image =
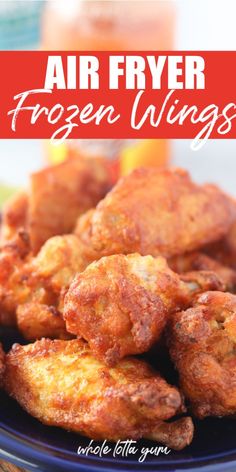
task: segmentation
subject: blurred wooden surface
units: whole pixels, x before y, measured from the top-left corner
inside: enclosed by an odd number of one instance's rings
[[[2,460],[0,460],[0,472],[26,472],[25,469],[19,468],[12,464],[4,461]]]

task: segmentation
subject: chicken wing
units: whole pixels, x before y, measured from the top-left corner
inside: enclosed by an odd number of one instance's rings
[[[236,271],[226,266],[215,260],[203,253],[197,252],[177,256],[167,261],[171,269],[180,274],[184,274],[187,272],[192,274],[183,275],[183,280],[185,280],[189,277],[193,279],[194,271],[200,285],[200,278],[201,276],[205,277],[207,271],[215,272],[216,275],[221,279],[224,286],[224,290],[235,293],[236,289]]]
[[[3,248],[0,254],[0,313],[5,316],[5,324],[13,324],[17,322],[19,328],[24,337],[30,340],[45,336],[50,337],[68,338],[63,318],[61,313],[65,292],[75,274],[83,270],[87,265],[89,261],[89,250],[83,246],[76,236],[72,235],[66,235],[64,236],[56,236],[48,240],[41,249],[36,257],[27,257],[27,260],[20,258],[18,244],[15,248],[11,243]]]
[[[21,192],[12,198],[5,206],[3,210],[3,223],[1,239],[2,246],[7,241],[11,241],[19,229],[23,229],[29,233],[29,237],[32,251],[35,255],[45,242],[54,235],[66,234],[72,231],[79,215],[80,215],[98,203],[105,195],[110,187],[108,172],[103,161],[99,158],[89,159],[78,157],[71,158],[58,165],[48,167],[30,176],[30,187],[28,193]]]
[[[0,249],[0,325],[13,326],[16,324],[16,312],[17,304],[21,299],[21,294],[23,294],[23,290],[17,290],[20,288],[21,274],[22,267],[28,259],[29,249],[29,242],[27,234],[23,231],[19,231],[15,239],[10,242]]]
[[[37,302],[29,302],[18,306],[16,315],[17,319],[17,326],[20,332],[25,339],[30,341],[46,337],[53,339],[70,339],[73,337],[66,330],[66,328],[61,311],[53,305],[48,305]]]
[[[32,248],[35,254],[46,240],[55,235],[66,234],[73,230],[77,218],[87,210],[97,204],[101,198],[103,198],[110,186],[108,175],[103,161],[98,159],[71,158],[59,165],[50,167],[36,173],[31,176],[30,198],[29,209],[29,231]]]
[[[2,215],[1,230],[1,244],[2,246],[8,242],[12,241],[16,238],[19,231],[25,231],[27,226],[29,198],[27,192],[21,191],[12,196],[5,204],[3,207]]]
[[[231,227],[229,231],[223,239],[214,243],[209,245],[204,249],[207,254],[217,259],[221,263],[230,267],[236,270],[236,220]]]
[[[200,290],[195,280],[184,283],[179,276],[170,270],[164,258],[132,254],[130,255],[117,255],[104,257],[98,261],[89,265],[85,271],[75,277],[66,294],[63,315],[69,332],[81,336],[88,341],[90,346],[96,355],[111,365],[115,364],[119,359],[127,355],[142,353],[148,351],[153,344],[158,340],[166,324],[169,314],[178,309],[189,306],[193,294]],[[207,280],[207,288],[221,289],[221,285],[213,274],[213,279]]]
[[[235,217],[235,208],[231,199],[215,186],[211,185],[198,186],[192,182],[187,172],[183,170],[178,170],[150,168],[140,168],[121,180],[117,184],[97,206],[94,212],[90,214],[90,226],[87,230],[87,236],[93,249],[102,255],[108,255],[120,253],[127,254],[137,252],[143,255],[162,255],[168,258],[172,256],[195,250],[224,236],[228,231]],[[78,223],[77,234],[80,226]]]
[[[32,259],[28,265],[23,268],[24,279],[22,288],[27,291],[27,297],[25,291],[25,297],[18,306],[16,313],[17,317],[17,324],[20,331],[26,339],[32,340],[44,337],[67,339],[72,336],[67,333],[62,314],[65,293],[70,283],[77,272],[83,271],[88,264],[90,255],[88,249],[82,245],[76,236],[72,235],[67,235],[63,236],[56,236],[48,240],[43,246],[36,257]]]
[[[62,288],[67,288],[75,274],[84,270],[93,258],[93,253],[91,257],[90,249],[80,243],[82,242],[74,235],[69,234],[62,236],[55,236],[51,238],[45,243],[36,257],[32,259],[30,264],[31,272],[37,274],[37,277],[45,283],[51,290],[57,294],[61,293]]]
[[[4,378],[4,385],[7,392],[19,402],[26,411],[47,425],[58,426],[87,436],[97,440],[137,439],[144,437],[155,439],[173,448],[181,449],[191,442],[193,433],[193,425],[190,418],[184,418],[171,424],[164,422],[184,410],[182,398],[177,388],[170,386],[154,371],[144,362],[137,359],[128,358],[120,362],[116,368],[109,368],[93,357],[87,344],[80,340],[64,341],[43,339],[33,344],[25,346],[15,345],[6,357],[6,368]]]
[[[192,308],[175,314],[170,318],[169,339],[170,352],[180,376],[180,384],[185,396],[190,400],[194,414],[200,418],[208,416],[227,416],[236,414],[236,296],[230,293],[214,292],[206,292],[199,296]]]

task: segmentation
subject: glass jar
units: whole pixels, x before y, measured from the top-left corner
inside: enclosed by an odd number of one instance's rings
[[[175,10],[173,1],[164,0],[58,0],[48,0],[44,11],[42,27],[42,50],[108,50],[112,51],[145,50],[172,50],[174,45],[175,19]],[[112,161],[112,166],[122,174],[126,174],[135,167],[142,165],[162,165],[166,163],[169,155],[168,142],[164,140],[155,140],[116,140],[112,141],[106,140],[68,140],[65,144],[58,148],[49,145],[48,150],[50,160],[57,162],[65,158],[68,153],[74,153],[83,151],[91,155],[103,155]],[[119,158],[119,165],[116,164]]]

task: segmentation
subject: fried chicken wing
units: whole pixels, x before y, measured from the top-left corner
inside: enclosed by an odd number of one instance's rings
[[[0,254],[0,311],[2,319],[2,324],[17,324],[24,337],[31,340],[46,336],[67,339],[69,335],[66,331],[65,323],[61,314],[65,292],[76,273],[82,271],[89,264],[89,251],[78,239],[75,235],[65,235],[52,237],[43,246],[37,256],[24,258],[19,250],[19,242],[16,246],[11,243],[2,248]]]
[[[25,339],[32,341],[36,339],[40,339],[46,336],[53,339],[71,339],[72,337],[66,330],[65,322],[61,313],[54,305],[48,305],[40,303],[34,302],[30,302],[18,306],[17,311],[17,325],[19,330]]]
[[[185,396],[190,400],[194,414],[200,418],[208,416],[227,416],[236,414],[236,314],[236,296],[230,293],[214,292],[205,292],[198,297],[192,308],[175,314],[170,318],[169,339],[170,352],[180,376],[180,384]]]
[[[45,242],[54,235],[66,234],[72,231],[77,218],[87,210],[97,204],[101,198],[103,198],[110,186],[106,168],[102,160],[98,159],[86,159],[77,157],[71,158],[56,166],[49,167],[32,175],[31,179],[29,209],[29,233],[33,252],[36,253]]]
[[[108,172],[103,161],[99,158],[89,159],[78,157],[71,158],[60,164],[48,167],[38,172],[34,173],[30,176],[30,185],[28,193],[24,192],[19,192],[7,203],[3,209],[3,220],[1,234],[1,245],[4,245],[6,241],[10,241],[16,236],[19,229],[23,229],[28,232],[32,251],[35,255],[45,242],[50,238],[56,235],[66,234],[72,231],[75,225],[78,216],[97,204],[105,195],[110,187]]]
[[[89,265],[85,271],[75,277],[66,294],[63,315],[69,332],[81,336],[88,341],[93,351],[110,365],[114,364],[121,358],[127,355],[142,353],[148,351],[153,344],[158,340],[166,324],[169,314],[177,309],[189,306],[193,292],[199,290],[195,280],[185,284],[179,276],[170,270],[164,258],[132,254],[127,256],[121,255],[107,256]],[[215,277],[211,288],[221,288],[221,284],[215,286]]]
[[[87,230],[87,235],[94,250],[104,255],[122,253],[126,254],[137,252],[143,255],[151,255],[155,256],[162,255],[168,258],[172,256],[195,250],[224,236],[228,231],[235,217],[235,208],[231,199],[215,186],[211,185],[198,186],[192,182],[187,172],[183,170],[178,170],[150,168],[140,168],[121,180],[117,184],[97,206],[94,212],[90,214],[90,226]],[[78,223],[77,228],[77,234],[80,226]]]
[[[236,270],[236,221],[235,221],[228,232],[225,237],[218,241],[214,243],[209,245],[204,249],[206,253],[216,259],[223,264],[232,268]]]
[[[21,278],[21,270],[27,259],[29,251],[29,242],[26,232],[20,231],[15,239],[11,242],[7,243],[4,247],[0,248],[0,325],[13,326],[16,324],[16,313],[17,303],[21,300],[20,294],[24,291],[19,289]]]
[[[90,250],[83,245],[75,235],[69,234],[62,236],[55,236],[49,239],[43,246],[36,257],[32,259],[30,265],[32,273],[36,273],[39,278],[52,290],[57,294],[61,293],[62,288],[67,288],[75,274],[84,270],[91,260]]]
[[[193,273],[195,272],[199,285],[201,284],[200,277],[204,276],[204,282],[205,282],[206,272],[210,271],[216,274],[221,280],[225,291],[234,292],[236,291],[236,271],[226,266],[215,260],[203,253],[197,252],[177,256],[167,261],[172,269],[179,274],[183,274],[188,273],[182,277],[185,281],[190,276],[193,280]],[[205,290],[210,290],[206,288],[206,283],[205,283]]]
[[[1,244],[2,246],[8,242],[12,241],[16,238],[19,231],[25,231],[27,226],[28,212],[29,198],[26,192],[21,191],[12,196],[5,204],[2,211],[1,234]]]
[[[13,397],[32,415],[47,425],[59,426],[92,438],[98,440],[106,439],[115,441],[119,439],[148,437],[156,439],[173,448],[180,449],[190,443],[193,435],[193,425],[190,418],[184,418],[171,424],[164,422],[184,410],[182,398],[177,388],[169,385],[154,371],[144,362],[137,359],[128,358],[121,361],[116,368],[109,368],[100,361],[93,357],[87,344],[81,340],[63,341],[51,341],[45,338],[33,344],[26,346],[15,345],[6,357],[6,368],[4,378],[4,386],[8,393]]]
[[[23,284],[21,280],[21,289],[24,290],[25,297],[18,306],[16,311],[18,328],[25,338],[31,340],[38,339],[45,337],[67,339],[71,336],[67,333],[62,314],[65,292],[76,273],[82,271],[88,264],[89,252],[74,235],[66,235],[64,236],[56,236],[48,240],[43,246],[36,257],[31,260],[22,270],[23,276]]]

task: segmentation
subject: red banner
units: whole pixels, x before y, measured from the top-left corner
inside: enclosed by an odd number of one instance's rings
[[[190,138],[197,140],[213,138],[236,138],[236,99],[235,95],[236,73],[236,52],[152,52],[53,52],[30,52],[2,51],[0,55],[1,65],[0,116],[0,138],[49,138],[62,140],[69,138]]]

